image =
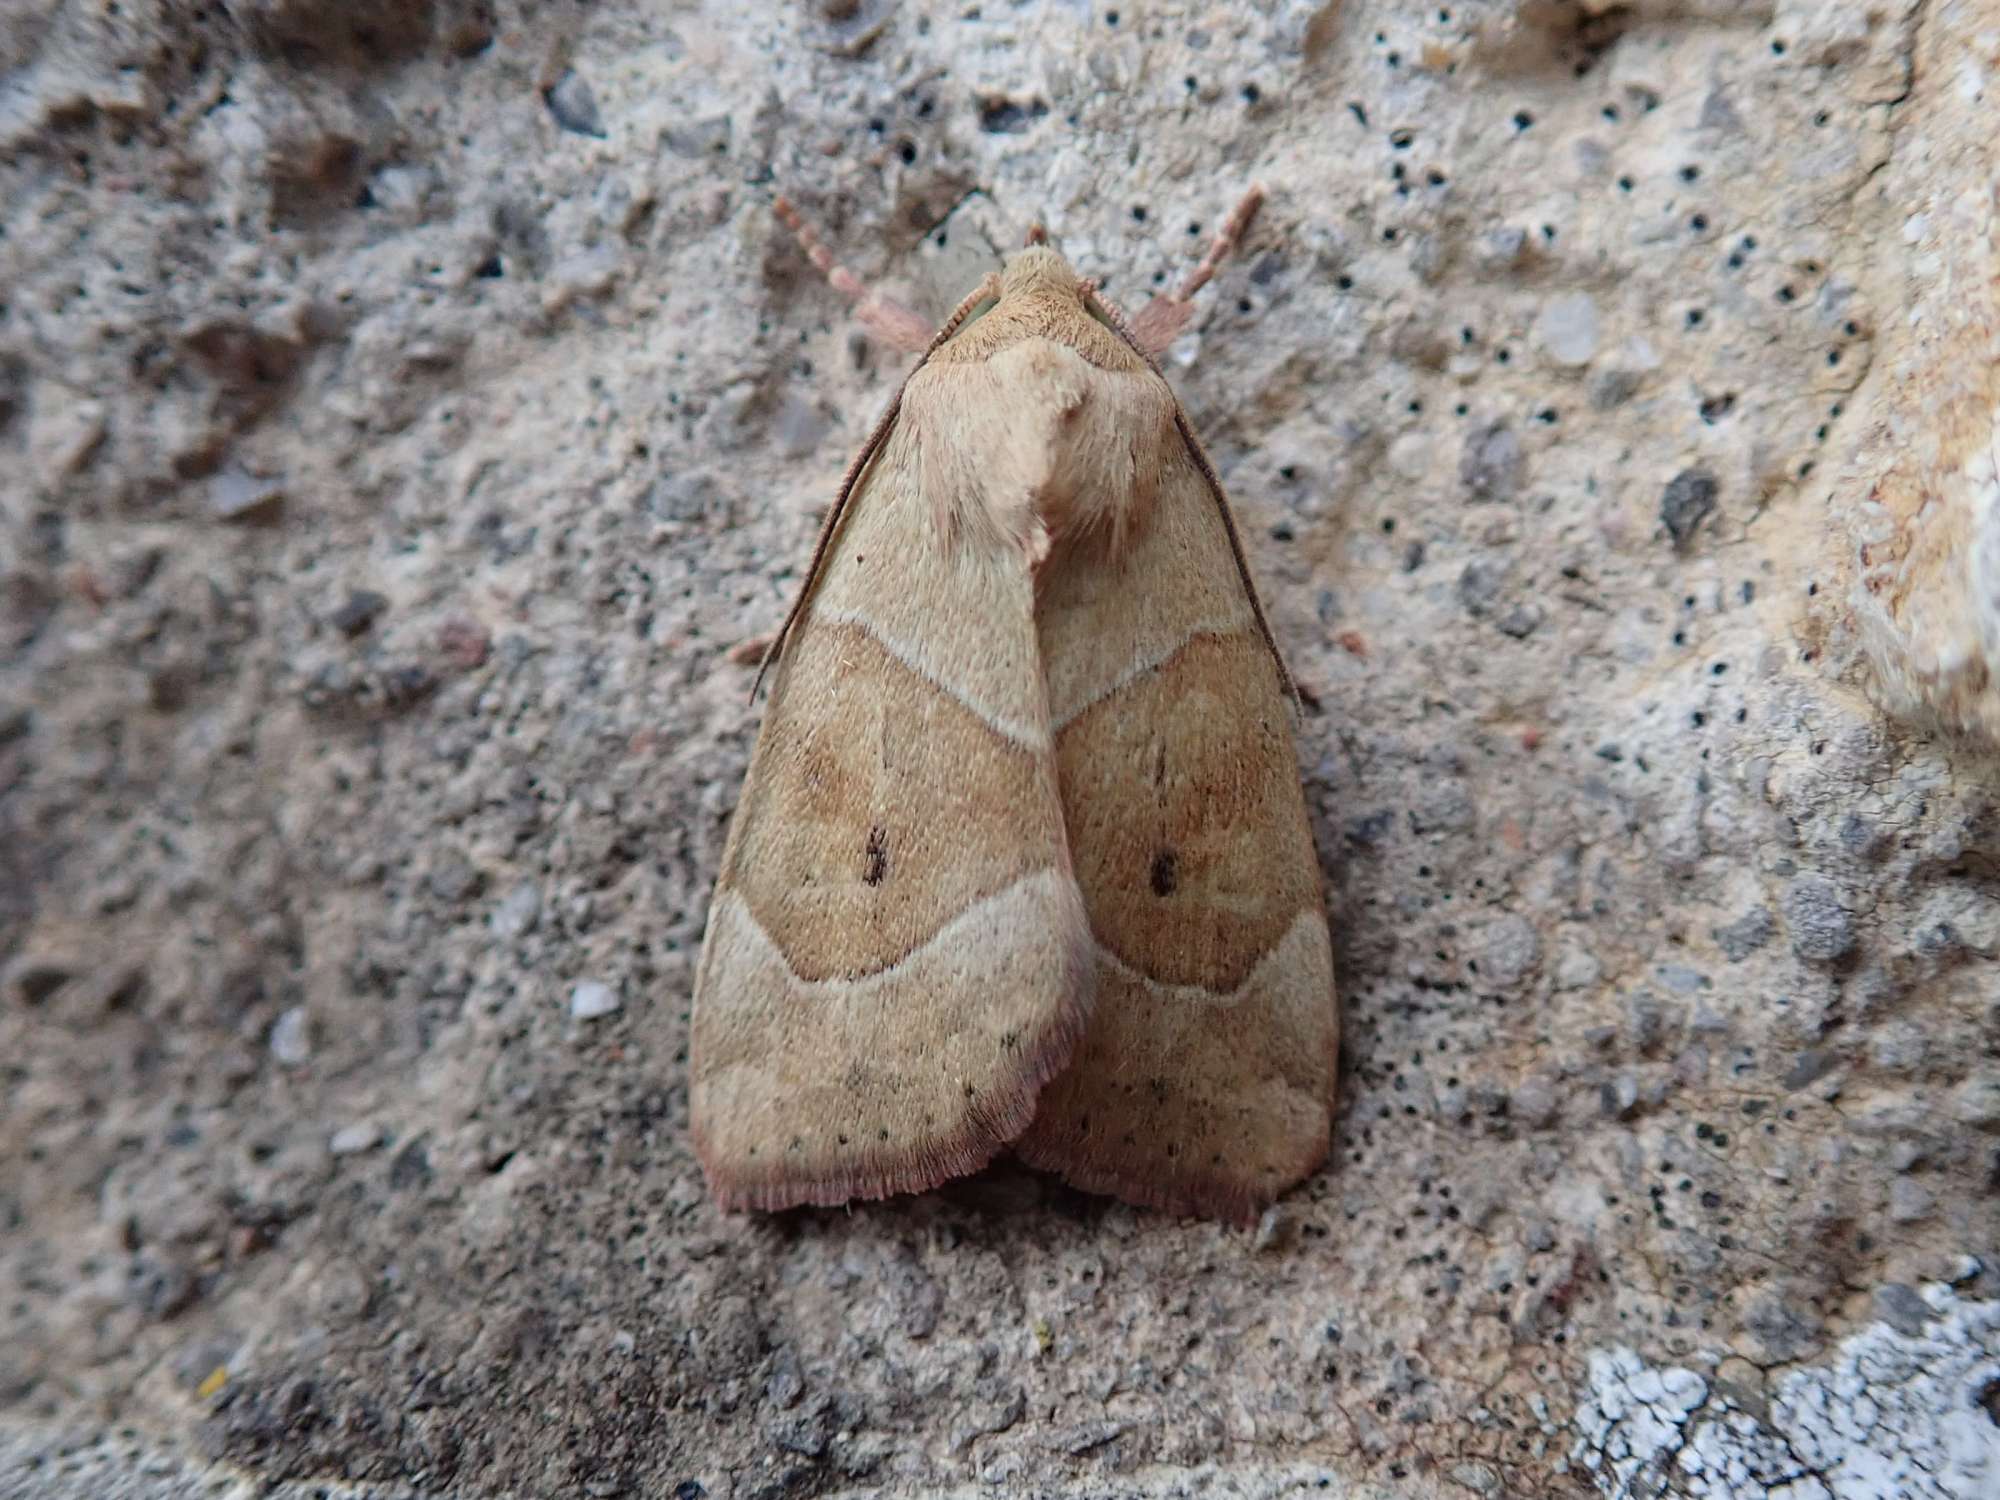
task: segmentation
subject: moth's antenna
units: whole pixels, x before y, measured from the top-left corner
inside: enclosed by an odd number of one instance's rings
[[[1264,186],[1254,183],[1216,232],[1201,262],[1173,293],[1153,298],[1131,322],[1131,333],[1138,347],[1151,356],[1162,355],[1193,316],[1192,298],[1209,280],[1243,236],[1265,198]]]
[[[773,200],[773,211],[781,223],[789,229],[815,268],[819,270],[831,286],[854,305],[856,319],[873,335],[895,348],[916,353],[928,348],[935,331],[927,320],[901,304],[870,289],[854,272],[838,261],[790,201],[781,195]]]

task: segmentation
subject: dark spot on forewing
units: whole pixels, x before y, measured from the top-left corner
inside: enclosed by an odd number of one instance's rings
[[[885,830],[878,825],[870,828],[864,852],[865,863],[863,877],[865,883],[872,887],[881,885],[888,872],[888,859]]]
[[[1150,878],[1151,887],[1155,895],[1163,898],[1173,893],[1178,887],[1178,857],[1175,849],[1161,849],[1155,856],[1151,867]]]

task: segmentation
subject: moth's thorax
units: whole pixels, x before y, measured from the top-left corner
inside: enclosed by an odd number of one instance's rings
[[[1119,549],[1146,524],[1164,472],[1180,452],[1172,393],[1154,369],[1105,369],[1067,340],[1024,332],[975,364],[933,362],[914,376],[905,391],[904,405],[927,495],[955,497],[952,510],[937,515],[938,530],[947,539],[985,535],[1023,546],[1039,560],[1073,541],[1098,538]]]
[[[1136,371],[1149,369],[1147,361],[1124,339],[1091,312],[1080,276],[1058,252],[1045,246],[1031,246],[1019,252],[1004,269],[998,301],[969,320],[957,334],[931,355],[932,363],[957,364],[981,362],[1024,340],[1043,339],[1067,346],[1092,365],[1105,370]]]
[[[1028,246],[1016,254],[1005,267],[1002,275],[1003,297],[1013,297],[1052,292],[1075,294],[1080,279],[1065,258],[1051,247],[1042,244]]]

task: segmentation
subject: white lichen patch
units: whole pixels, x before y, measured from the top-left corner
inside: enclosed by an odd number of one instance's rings
[[[1831,1362],[1790,1370],[1777,1378],[1767,1414],[1750,1410],[1745,1399],[1688,1368],[1654,1368],[1627,1348],[1592,1353],[1588,1389],[1578,1405],[1572,1462],[1595,1476],[1601,1492],[1615,1500],[1658,1495],[1714,1500],[1753,1495],[1795,1500],[1873,1500],[1890,1495],[1915,1500],[1963,1500],[2000,1493],[2000,1422],[1993,1416],[1994,1390],[2000,1383],[2000,1302],[1960,1300],[1946,1284],[1925,1286],[1921,1330],[1913,1336],[1878,1321],[1844,1341]]]

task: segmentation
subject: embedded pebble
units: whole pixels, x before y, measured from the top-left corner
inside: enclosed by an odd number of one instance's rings
[[[1602,963],[1588,950],[1577,948],[1565,948],[1558,957],[1553,976],[1557,988],[1561,990],[1585,989],[1596,983],[1602,974]]]
[[[1660,504],[1660,517],[1677,548],[1686,549],[1700,525],[1716,508],[1718,487],[1715,477],[1705,469],[1687,469],[1676,475],[1665,487]]]
[[[383,594],[370,590],[354,590],[349,593],[341,605],[336,608],[328,618],[330,624],[343,636],[354,637],[367,630],[388,607],[389,601]]]
[[[274,516],[284,500],[284,486],[275,479],[253,475],[240,468],[224,468],[216,474],[209,487],[210,506],[215,515],[224,520],[241,521],[267,520]]]
[[[1789,883],[1784,894],[1784,915],[1793,951],[1800,957],[1814,962],[1832,962],[1852,952],[1856,940],[1853,919],[1842,900],[1837,886],[1821,875],[1801,875]]]
[[[1511,985],[1525,977],[1536,965],[1539,955],[1539,939],[1533,926],[1522,915],[1510,914],[1491,923],[1486,930],[1481,962],[1481,973],[1494,984]]]
[[[1889,1193],[1889,1219],[1896,1224],[1909,1224],[1926,1218],[1935,1208],[1935,1196],[1921,1183],[1912,1177],[1902,1176],[1891,1182]]]
[[[1493,424],[1472,433],[1466,438],[1459,465],[1459,479],[1471,501],[1502,502],[1514,498],[1520,485],[1525,459],[1520,437],[1504,424]]]
[[[1938,1315],[1915,1288],[1903,1283],[1886,1283],[1876,1289],[1873,1298],[1874,1314],[1908,1338],[1922,1337],[1927,1326],[1936,1321]]]
[[[336,1157],[359,1154],[372,1150],[383,1142],[384,1136],[383,1128],[372,1122],[361,1122],[342,1127],[331,1136],[328,1143],[328,1151]]]
[[[1758,907],[1747,911],[1729,923],[1711,928],[1711,935],[1727,959],[1733,963],[1744,960],[1767,944],[1777,931],[1776,921],[1769,909]]]
[[[547,91],[545,97],[551,114],[565,131],[600,138],[606,135],[593,89],[584,77],[572,69],[565,72]]]
[[[1546,305],[1535,326],[1535,334],[1542,347],[1557,364],[1572,367],[1588,364],[1595,355],[1598,347],[1598,315],[1595,300],[1587,293],[1578,292],[1559,296]]]
[[[283,1012],[272,1026],[269,1037],[269,1046],[272,1056],[280,1063],[289,1066],[302,1065],[310,1059],[312,1048],[309,1017],[305,1007],[294,1007]]]
[[[533,930],[540,918],[541,898],[539,889],[534,883],[523,883],[513,888],[494,908],[489,918],[489,926],[496,936],[510,940],[523,936]]]
[[[621,1010],[622,1002],[610,985],[594,980],[585,980],[577,983],[572,990],[569,1004],[571,1017],[580,1020],[593,1020]]]
[[[1989,1068],[1977,1071],[1951,1092],[1949,1107],[1952,1117],[1961,1124],[1980,1130],[2000,1130],[2000,1072]]]

